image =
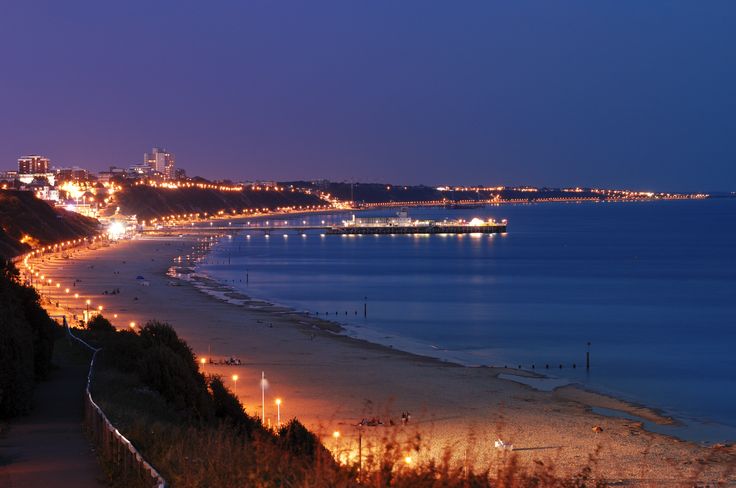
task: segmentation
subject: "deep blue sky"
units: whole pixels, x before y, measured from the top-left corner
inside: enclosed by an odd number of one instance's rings
[[[217,1],[34,1],[0,2],[0,168],[12,168],[21,153],[43,153],[59,165],[80,165],[95,169],[138,162],[149,147],[159,144],[176,153],[178,163],[192,174],[239,179],[329,178],[402,183],[467,183],[610,186],[668,190],[736,189],[736,3],[732,1],[462,1]]]

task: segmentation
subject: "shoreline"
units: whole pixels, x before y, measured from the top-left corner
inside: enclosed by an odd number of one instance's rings
[[[316,318],[271,304],[254,309],[241,304],[225,303],[190,286],[168,286],[168,271],[177,255],[187,254],[202,241],[195,236],[133,240],[95,250],[81,249],[69,261],[55,258],[39,264],[55,277],[80,279],[79,288],[106,302],[105,310],[116,311],[121,317],[112,321],[119,326],[129,321],[164,320],[170,322],[200,357],[214,345],[219,357],[235,356],[245,358],[243,366],[206,365],[205,372],[226,377],[236,369],[242,380],[236,389],[248,412],[260,412],[260,395],[254,390],[262,369],[273,385],[268,397],[284,396],[285,418],[295,415],[316,431],[323,431],[327,424],[352,431],[345,434],[346,441],[354,439],[351,425],[368,413],[385,411],[389,417],[397,410],[411,409],[417,425],[432,429],[426,455],[436,456],[445,445],[468,442],[468,431],[483,432],[484,444],[477,448],[481,463],[493,456],[492,439],[502,436],[520,446],[519,455],[522,462],[553,457],[565,472],[581,465],[599,444],[604,446],[606,466],[604,477],[641,479],[642,465],[657,472],[656,479],[682,480],[659,462],[663,459],[687,463],[697,458],[706,460],[703,470],[713,479],[718,479],[717,470],[733,461],[734,452],[709,461],[712,449],[641,429],[641,422],[595,414],[592,408],[614,408],[641,417],[637,406],[593,392],[563,387],[547,394],[499,377],[504,368],[464,367],[356,339],[314,326]],[[102,288],[118,285],[123,292],[113,297],[99,296]],[[142,286],[134,282],[136,274],[150,276],[151,286]],[[646,413],[659,421],[668,420],[649,408]],[[592,425],[602,425],[603,433],[599,435],[591,432]],[[125,276],[118,277],[118,268],[126,268]],[[272,406],[266,405],[270,419]]]
[[[316,317],[285,304],[280,304],[267,299],[252,297],[233,287],[197,270],[196,266],[190,274],[197,277],[190,279],[175,276],[187,286],[192,286],[205,295],[229,305],[254,307],[261,312],[281,314],[308,321],[299,324],[318,328],[323,331],[370,346],[384,348],[388,351],[402,353],[408,356],[436,362],[444,365],[465,368],[482,368],[498,370],[497,378],[521,384],[535,391],[554,393],[559,391],[576,392],[559,395],[566,397],[575,397],[593,410],[598,408],[622,413],[661,426],[684,426],[684,422],[659,408],[648,406],[644,403],[622,398],[610,393],[586,387],[581,383],[562,377],[551,376],[525,368],[511,368],[489,365],[477,365],[467,364],[454,360],[423,354],[417,351],[399,348],[363,337],[349,335],[349,327],[336,321]],[[597,406],[599,402],[591,401],[583,402],[582,398],[591,398],[591,396],[606,398],[605,403],[615,403],[617,408]],[[701,442],[681,438],[671,434],[662,434],[680,441],[695,442],[704,445],[710,445],[716,442]],[[222,289],[216,290],[202,286],[198,286],[194,283],[206,283]],[[220,297],[210,291],[222,292],[228,290]],[[231,299],[245,302],[241,304],[232,303]],[[538,383],[548,381],[553,385],[549,386]],[[559,385],[553,384],[560,381]],[[645,429],[649,432],[657,432]],[[606,415],[612,417],[616,415]]]

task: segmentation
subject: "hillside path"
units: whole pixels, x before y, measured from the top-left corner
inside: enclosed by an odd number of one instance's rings
[[[14,419],[5,433],[0,436],[0,488],[67,488],[97,488],[105,486],[103,472],[83,431],[83,394],[86,384],[87,366],[60,358],[55,351],[54,364],[59,367],[51,372],[50,379],[37,385],[34,402],[34,409],[30,415]]]

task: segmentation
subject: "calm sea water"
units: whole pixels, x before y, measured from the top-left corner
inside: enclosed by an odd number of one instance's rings
[[[660,430],[686,438],[711,441],[736,440],[736,199],[703,201],[513,205],[462,210],[412,209],[411,216],[445,218],[497,217],[510,220],[507,235],[421,236],[329,236],[274,233],[269,238],[260,233],[235,235],[218,243],[200,269],[252,296],[312,312],[347,325],[349,334],[466,364],[523,367],[569,379],[595,389],[661,409],[685,422],[685,426]],[[299,222],[338,222],[346,215],[300,217]],[[591,371],[584,371],[587,342],[591,342]],[[365,215],[391,215],[390,210]]]

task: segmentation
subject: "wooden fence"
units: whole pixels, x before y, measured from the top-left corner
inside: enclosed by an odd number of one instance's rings
[[[167,483],[163,478],[142,456],[129,440],[118,431],[102,410],[94,401],[91,394],[91,381],[96,357],[100,349],[93,347],[83,340],[72,333],[64,317],[64,325],[69,336],[93,352],[88,374],[85,396],[85,426],[101,457],[113,470],[112,476],[118,481],[123,481],[126,486],[137,486],[155,488],[167,488]]]

